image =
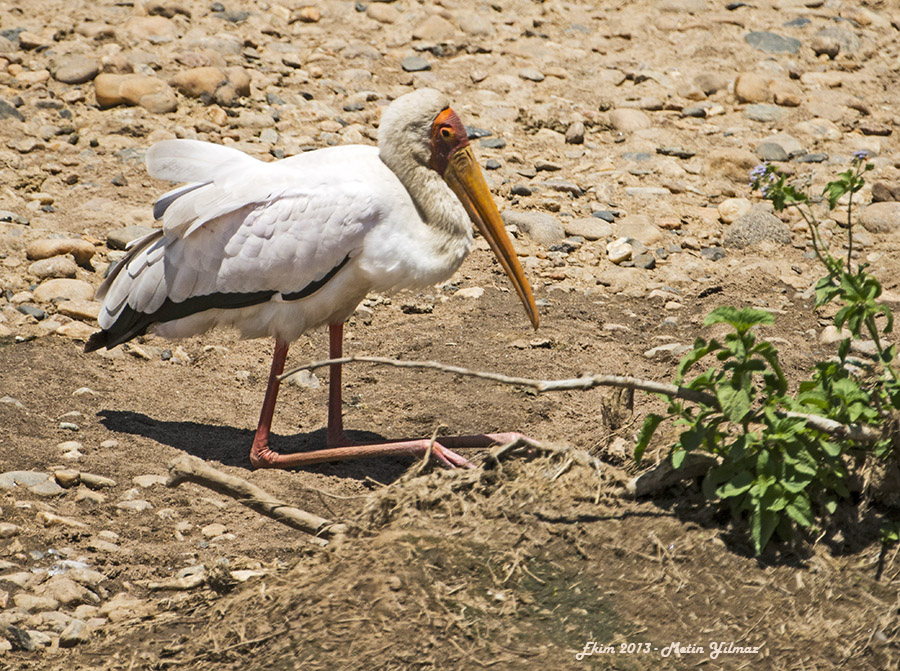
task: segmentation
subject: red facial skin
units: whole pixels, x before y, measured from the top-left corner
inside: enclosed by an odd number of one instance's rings
[[[432,125],[431,138],[431,156],[430,167],[443,176],[449,162],[449,158],[453,153],[469,144],[467,134],[464,127],[456,113],[448,107],[436,117]]]

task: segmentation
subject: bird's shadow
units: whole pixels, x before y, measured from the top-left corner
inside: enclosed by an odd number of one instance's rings
[[[200,423],[191,421],[163,421],[132,411],[103,410],[98,413],[105,428],[114,432],[141,436],[203,459],[250,470],[249,451],[254,435],[253,431],[234,427]],[[308,465],[303,470],[344,478],[362,480],[375,479],[381,482],[390,482],[401,476],[409,467],[411,460],[400,457],[379,458]],[[285,436],[272,434],[269,446],[277,452],[288,453],[308,451],[325,448],[326,432],[324,428],[311,432]],[[348,431],[348,437],[360,443],[385,443],[385,438],[376,433]]]

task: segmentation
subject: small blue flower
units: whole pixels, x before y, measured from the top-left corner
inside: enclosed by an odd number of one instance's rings
[[[756,181],[762,178],[766,174],[768,167],[766,163],[755,166],[750,173],[751,181]]]
[[[853,153],[854,158],[861,161],[867,159],[870,153],[867,149],[862,149],[854,152]]]

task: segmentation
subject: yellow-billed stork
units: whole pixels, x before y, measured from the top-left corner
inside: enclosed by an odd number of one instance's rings
[[[164,227],[136,242],[96,292],[103,303],[99,319],[101,329],[90,338],[84,350],[109,349],[149,331],[171,339],[203,333],[215,326],[231,326],[246,338],[274,336],[275,348],[265,399],[249,458],[254,466],[285,468],[326,461],[400,453],[423,454],[431,444],[434,456],[447,465],[468,466],[468,462],[449,448],[488,445],[516,434],[491,434],[364,445],[352,444],[342,430],[340,365],[330,367],[327,448],[308,452],[281,455],[268,448],[270,426],[289,344],[309,329],[329,325],[331,358],[341,357],[342,325],[368,293],[427,287],[447,279],[457,270],[473,244],[472,221],[487,241],[509,277],[535,329],[539,319],[532,292],[471,149],[464,126],[440,92],[423,88],[395,99],[384,112],[379,128],[378,147],[355,145],[326,148],[274,162],[261,162],[233,148],[191,140],[162,141],[149,149],[145,160],[151,176],[185,184],[159,197],[153,211]]]

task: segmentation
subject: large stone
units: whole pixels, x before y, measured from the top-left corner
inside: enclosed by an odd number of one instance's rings
[[[35,589],[38,595],[50,598],[67,607],[73,607],[80,604],[99,601],[97,596],[83,586],[63,575],[55,575]]]
[[[833,122],[824,118],[816,118],[797,123],[792,129],[799,134],[808,136],[815,139],[835,141],[840,140],[842,136],[842,132],[838,126]]]
[[[55,298],[60,298],[68,300],[89,300],[93,299],[95,291],[94,287],[90,284],[84,281],[75,279],[51,279],[40,285],[34,292],[34,297],[37,302],[49,302]]]
[[[636,214],[627,216],[618,220],[616,228],[616,232],[618,236],[639,241],[648,248],[651,248],[663,239],[664,235],[662,231],[652,223],[651,219],[646,215],[642,215]]]
[[[68,84],[81,84],[93,80],[100,72],[100,62],[93,58],[77,54],[69,54],[51,60],[49,69],[52,76],[58,81]]]
[[[767,79],[755,73],[746,72],[738,75],[734,84],[734,91],[736,99],[742,103],[755,103],[768,102],[772,99],[772,95],[769,89],[769,83]]]
[[[164,81],[155,77],[138,74],[100,74],[94,80],[95,94],[99,105],[104,108],[120,105],[139,105],[152,113],[160,114],[174,111],[177,107],[177,100],[174,90]]]
[[[505,210],[502,216],[504,223],[508,226],[515,226],[535,242],[544,246],[548,246],[564,239],[565,235],[564,228],[555,217],[543,212],[523,212],[511,210]]]
[[[873,203],[864,208],[860,214],[859,221],[865,229],[873,233],[890,233],[900,229],[900,202],[894,201],[886,201]]]
[[[29,243],[26,248],[26,257],[31,260],[39,260],[67,254],[72,254],[77,264],[83,267],[90,268],[91,259],[96,251],[94,245],[85,240],[69,239],[38,239]]]
[[[102,306],[101,302],[90,300],[68,300],[58,304],[57,309],[57,313],[79,320],[97,320]]]
[[[431,42],[440,42],[448,40],[454,36],[456,30],[452,23],[437,14],[433,14],[414,29],[412,35],[413,39]]]
[[[612,235],[612,228],[609,223],[601,219],[594,217],[586,217],[584,218],[568,218],[564,219],[563,225],[565,233],[570,236],[580,236],[587,240],[596,240],[608,238]]]
[[[206,104],[215,103],[226,106],[233,106],[240,96],[250,96],[250,76],[242,67],[221,68],[209,66],[189,69],[179,73],[170,80],[170,84],[183,94],[189,97],[199,98]]]
[[[59,335],[66,337],[73,340],[82,341],[87,341],[97,329],[81,321],[73,321],[58,327],[54,332]],[[78,454],[76,452],[71,454]]]
[[[723,246],[740,249],[757,244],[764,241],[770,241],[783,244],[790,244],[790,231],[787,225],[772,214],[761,209],[755,209],[739,218],[727,228],[723,236]]]
[[[747,198],[728,198],[718,205],[717,210],[720,218],[725,224],[730,224],[747,214],[752,210],[752,204]]]
[[[77,266],[74,261],[66,256],[57,256],[36,261],[29,266],[28,273],[40,279],[59,278],[74,278],[77,271]]]
[[[155,43],[160,43],[174,40],[177,36],[177,25],[170,19],[160,16],[133,16],[125,23],[125,28],[132,37],[138,40],[145,40]]]
[[[647,129],[652,127],[652,120],[646,113],[640,110],[628,108],[613,109],[609,114],[609,121],[613,128],[621,132],[630,132]]]
[[[387,24],[392,24],[399,20],[400,16],[400,12],[391,5],[380,3],[370,3],[366,9],[366,15],[370,18],[380,23]]]
[[[467,34],[475,36],[491,36],[494,32],[493,24],[485,13],[481,13],[470,11],[463,12],[457,16],[457,23],[460,29]]]
[[[745,38],[748,44],[757,49],[769,53],[786,53],[797,54],[802,43],[796,39],[782,36],[775,33],[760,31],[755,31],[747,34]]]

